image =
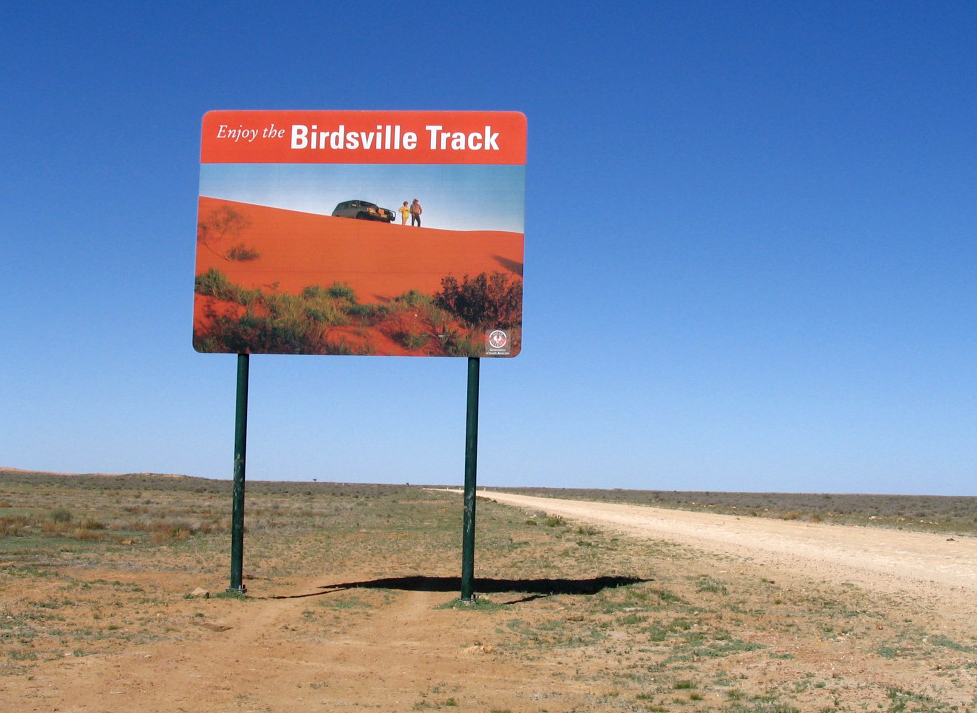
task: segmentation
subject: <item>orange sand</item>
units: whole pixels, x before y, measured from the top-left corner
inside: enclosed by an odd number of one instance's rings
[[[335,282],[345,282],[353,288],[360,303],[386,301],[413,289],[429,295],[439,291],[442,277],[453,275],[458,278],[501,271],[521,278],[523,263],[523,234],[498,231],[454,231],[318,215],[200,197],[198,215],[201,220],[225,204],[249,219],[250,225],[238,235],[224,240],[228,247],[239,242],[257,251],[261,257],[252,261],[233,261],[224,259],[198,242],[196,274],[202,274],[213,268],[223,272],[231,282],[247,288],[261,287],[269,290],[276,282],[280,291],[295,293],[310,285],[330,286]]]

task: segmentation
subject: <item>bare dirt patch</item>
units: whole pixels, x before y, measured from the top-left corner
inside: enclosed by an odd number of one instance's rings
[[[226,584],[228,535],[219,525],[229,508],[229,484],[173,479],[113,481],[112,489],[79,478],[0,482],[0,518],[20,518],[0,543],[0,709],[24,711],[271,711],[422,710],[511,711],[928,711],[975,710],[977,639],[966,573],[953,583],[908,568],[895,587],[874,586],[884,578],[854,557],[872,534],[853,529],[836,543],[802,522],[688,520],[681,511],[631,512],[634,522],[613,521],[585,505],[522,501],[520,507],[478,501],[477,606],[458,605],[461,498],[457,494],[402,487],[325,484],[249,484],[245,598],[220,596]],[[76,539],[73,530],[41,527],[56,510],[103,524],[101,539]],[[941,543],[906,536],[893,551],[865,555],[869,563],[884,555],[887,569]],[[188,525],[154,538],[152,520]],[[949,561],[948,572],[964,571],[966,556]],[[188,597],[196,586],[211,590],[210,599]],[[855,558],[852,562],[827,554],[833,548]],[[641,524],[657,520],[659,531],[649,534]],[[931,597],[943,590],[942,606]]]

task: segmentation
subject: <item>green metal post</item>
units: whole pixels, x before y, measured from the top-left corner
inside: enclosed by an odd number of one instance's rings
[[[247,428],[249,354],[238,354],[237,377],[233,493],[231,559],[231,568],[230,585],[227,591],[243,593],[247,590],[243,583],[243,550],[244,528],[245,478]]]
[[[479,379],[480,360],[476,357],[469,357],[468,365],[465,478],[461,593],[461,600],[470,603],[474,601],[474,571],[476,480],[477,460]]]

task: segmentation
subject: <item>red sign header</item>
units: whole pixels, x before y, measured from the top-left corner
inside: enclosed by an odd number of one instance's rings
[[[201,163],[327,163],[350,164],[465,164],[524,165],[526,161],[526,117],[518,112],[411,111],[213,111],[203,115]]]

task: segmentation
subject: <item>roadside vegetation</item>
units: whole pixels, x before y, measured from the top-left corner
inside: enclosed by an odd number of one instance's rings
[[[522,705],[508,710],[593,711],[719,711],[725,713],[787,713],[791,711],[977,711],[977,638],[971,621],[949,629],[918,604],[819,581],[781,582],[753,563],[705,554],[665,542],[628,540],[557,517],[479,501],[475,606],[458,605],[462,499],[456,494],[413,486],[251,481],[247,485],[245,596],[226,597],[231,482],[157,475],[67,476],[0,470],[0,677],[28,677],[61,658],[120,653],[161,641],[191,641],[223,631],[221,614],[281,595],[295,594],[296,583],[312,577],[330,596],[310,597],[272,634],[296,641],[355,640],[359,626],[378,627],[412,591],[441,591],[443,631],[465,631],[467,654],[505,674]],[[465,678],[418,683],[404,710],[507,710],[478,704],[480,694]],[[189,593],[201,585],[215,594],[209,599],[192,598]],[[844,496],[854,508],[859,498]]]

